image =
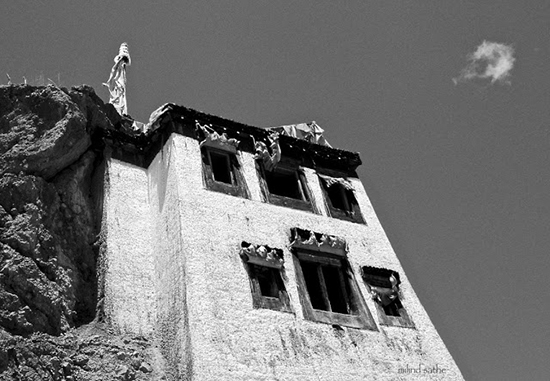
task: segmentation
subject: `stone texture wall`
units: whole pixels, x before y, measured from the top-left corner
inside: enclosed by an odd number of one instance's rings
[[[0,327],[13,334],[27,334],[38,331],[57,335],[74,326],[89,322],[95,317],[96,299],[96,263],[97,250],[94,246],[99,230],[100,219],[95,210],[90,184],[95,168],[96,154],[91,148],[92,129],[106,127],[110,122],[100,109],[102,103],[89,87],[62,91],[54,87],[9,86],[0,88],[0,254]]]

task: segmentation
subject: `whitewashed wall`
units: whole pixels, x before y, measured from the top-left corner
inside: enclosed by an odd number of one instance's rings
[[[158,341],[174,372],[172,376],[192,380],[402,380],[421,379],[463,380],[462,376],[414,292],[377,218],[360,180],[352,180],[366,224],[358,224],[327,217],[324,211],[322,190],[314,170],[306,169],[306,177],[322,215],[268,204],[262,201],[252,153],[239,153],[243,171],[251,196],[250,200],[207,190],[203,184],[201,159],[198,141],[179,135],[172,135],[147,171],[113,160],[110,165],[107,219],[109,254],[112,260],[107,278],[110,316],[117,326],[131,332],[151,332]],[[289,242],[290,231],[294,226],[344,238],[349,244],[349,259],[363,297],[377,325],[378,331],[350,329],[337,330],[330,325],[307,321],[303,317]],[[253,308],[248,276],[239,254],[241,241],[284,249],[285,259],[283,278],[295,314]],[[415,324],[414,329],[378,325],[377,310],[359,274],[359,268],[364,265],[393,269],[401,274],[402,302]],[[141,259],[129,268],[125,266],[126,261],[138,255]],[[435,366],[446,371],[435,376],[428,373]],[[131,318],[125,315],[131,309],[138,312]],[[136,219],[148,219],[146,224],[137,224]],[[133,197],[135,201],[121,200]],[[117,295],[132,290],[124,296]]]
[[[107,174],[105,182],[104,211],[102,226],[106,249],[102,259],[104,271],[104,311],[106,318],[118,331],[129,332],[147,336],[153,332],[156,319],[154,268],[152,225],[156,221],[149,205],[147,171],[139,167],[116,160],[109,160],[107,166]]]

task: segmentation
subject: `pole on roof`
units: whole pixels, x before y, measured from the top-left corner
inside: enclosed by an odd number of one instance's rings
[[[124,115],[128,113],[126,95],[126,66],[131,64],[131,59],[129,54],[128,45],[124,42],[120,46],[118,55],[114,59],[115,64],[112,68],[109,79],[106,83],[102,84],[108,88],[110,95],[109,103],[113,104],[113,105],[120,115]]]

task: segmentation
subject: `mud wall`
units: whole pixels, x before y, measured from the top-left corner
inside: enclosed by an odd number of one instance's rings
[[[362,380],[383,380],[408,379],[417,376],[426,379],[462,379],[461,374],[414,292],[375,214],[371,204],[359,180],[352,180],[366,224],[359,224],[327,217],[323,202],[323,196],[318,178],[313,170],[305,169],[308,184],[321,215],[268,204],[262,200],[253,155],[242,151],[239,157],[251,198],[246,199],[208,190],[204,186],[199,145],[195,139],[173,134],[148,170],[150,211],[155,221],[155,236],[160,241],[154,251],[157,295],[157,330],[165,355],[172,363],[175,374],[184,379],[203,380],[247,379]],[[306,320],[302,311],[292,254],[289,249],[290,230],[296,227],[337,236],[346,240],[349,246],[348,258],[363,298],[376,323],[376,330],[363,330],[329,325]],[[253,308],[248,274],[238,252],[242,241],[284,249],[283,279],[290,298],[293,314]],[[380,324],[376,307],[359,275],[360,266],[387,267],[401,274],[401,299],[416,328],[391,327]],[[419,365],[424,370],[422,374],[402,373]],[[433,374],[426,371],[435,367],[445,371]]]

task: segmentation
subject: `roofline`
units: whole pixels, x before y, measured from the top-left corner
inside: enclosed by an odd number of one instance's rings
[[[147,168],[173,132],[199,140],[196,129],[196,123],[203,125],[207,124],[218,133],[226,133],[228,137],[240,140],[239,150],[255,153],[255,142],[260,141],[268,143],[269,135],[274,131],[264,128],[252,126],[171,103],[167,103],[151,114],[151,118],[147,126],[146,132],[137,131],[132,128],[133,120],[123,117],[120,125],[111,130],[101,130],[95,140],[100,140],[112,149],[113,157]],[[305,140],[284,135],[280,135],[279,140],[283,156],[292,157],[299,160],[301,165],[308,167],[331,169],[344,172],[351,176],[356,176],[355,170],[362,163],[359,154],[348,151],[312,143]]]

